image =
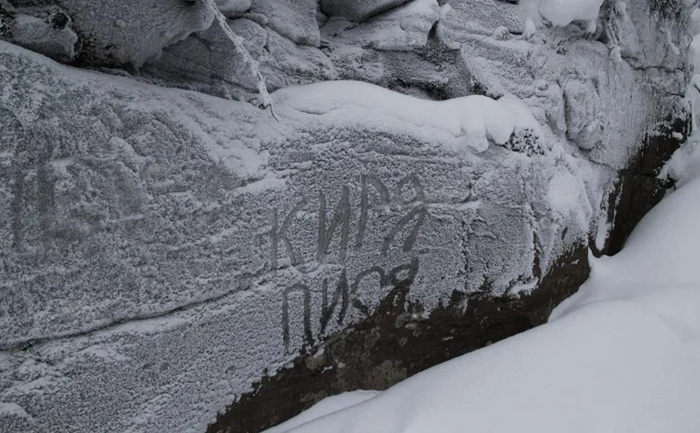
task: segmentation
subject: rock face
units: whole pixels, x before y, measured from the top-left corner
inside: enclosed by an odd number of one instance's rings
[[[689,11],[674,2],[605,2],[592,35],[576,23],[560,28],[541,22],[535,0],[514,3],[474,0],[391,2],[320,2],[251,1],[114,2],[13,0],[0,2],[0,52],[0,342],[0,422],[3,432],[77,431],[206,431],[255,432],[292,416],[326,395],[359,388],[384,388],[430,366],[542,323],[556,304],[570,294],[588,277],[587,248],[608,253],[618,250],[632,226],[664,191],[655,172],[689,131],[683,95],[687,84],[685,28]],[[538,127],[519,129],[517,109],[505,141],[489,129],[511,120],[474,111],[474,100],[500,104],[517,99]],[[63,65],[42,55],[74,66],[124,68],[98,72]],[[259,91],[258,101],[274,111],[231,99],[252,100]],[[314,83],[336,79],[357,80],[367,83]],[[483,147],[473,137],[489,138]]]
[[[25,27],[14,23],[18,20],[42,19],[58,30],[65,30],[79,36],[76,52],[67,59],[82,65],[118,66],[127,65],[138,67],[158,56],[164,47],[185,37],[195,31],[205,30],[212,24],[216,10],[212,0],[170,0],[155,2],[127,2],[116,0],[108,0],[97,2],[89,0],[11,0],[8,5],[4,2],[0,3],[5,19],[10,25],[5,37],[22,45],[50,56],[55,52],[54,46],[59,40],[42,42],[41,36],[29,40],[16,32],[15,27]]]

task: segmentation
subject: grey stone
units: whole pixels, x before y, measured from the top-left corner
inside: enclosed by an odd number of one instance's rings
[[[256,62],[248,53],[241,37],[232,32],[226,21],[216,20],[207,30],[194,33],[184,40],[166,48],[158,59],[149,62],[143,70],[144,74],[165,80],[172,85],[177,84],[204,92],[232,99],[245,99],[247,94],[257,90],[259,82]]]
[[[581,149],[588,150],[600,145],[605,137],[606,120],[602,116],[603,111],[598,91],[591,80],[582,80],[575,76],[565,77],[563,84],[563,91],[566,107],[567,137],[575,142]]]
[[[26,48],[39,52],[60,61],[69,62],[73,60],[76,54],[74,48],[78,38],[76,34],[70,27],[70,18],[61,12],[57,12],[45,19],[23,14],[15,16],[8,30],[11,35],[10,39],[15,43]]]
[[[510,4],[506,2],[496,1],[470,0],[455,0],[447,3],[450,11],[445,14],[443,25],[445,29],[457,38],[475,34],[491,35],[495,29],[502,27],[515,34],[523,34],[526,19],[532,15],[533,11],[526,3],[520,4]]]
[[[288,39],[281,36],[274,31],[268,30],[266,41],[262,51],[262,55],[258,58],[261,63],[260,67],[271,90],[293,85],[314,83],[320,80],[328,80],[337,79],[336,69],[329,58],[318,48],[294,44]]]
[[[380,50],[407,51],[426,46],[430,30],[440,17],[438,0],[416,0],[403,6],[398,7],[368,22],[359,24],[343,20],[333,20],[326,24],[323,29],[324,39],[341,45],[358,46]]]
[[[219,9],[225,16],[230,17],[236,17],[241,15],[247,11],[251,8],[251,0],[216,0],[216,4]]]
[[[252,3],[251,11],[265,16],[269,23],[270,28],[298,44],[313,46],[318,46],[320,43],[320,35],[316,18],[317,4],[317,0],[253,0]]]
[[[35,1],[28,3],[21,0],[11,0],[9,2],[25,9],[40,10],[57,3],[71,19],[74,31],[81,36],[77,62],[87,66],[118,66],[129,65],[138,68],[148,61],[159,56],[163,48],[184,38],[192,32],[206,30],[213,22],[215,7],[212,0],[168,0],[155,3],[108,0],[97,2],[89,0],[81,0]],[[35,44],[42,44],[41,39],[36,39]]]

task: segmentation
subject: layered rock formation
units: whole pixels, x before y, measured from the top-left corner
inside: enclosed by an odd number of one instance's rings
[[[537,1],[435,0],[365,2],[217,1],[118,2],[6,0],[0,2],[0,148],[0,424],[4,431],[205,431],[255,432],[283,420],[328,394],[359,388],[383,388],[432,365],[542,323],[555,304],[573,292],[587,276],[587,247],[611,253],[664,190],[654,173],[689,131],[685,103],[688,6],[680,2],[605,2],[593,30],[590,22],[557,27],[540,18]],[[365,82],[320,83],[339,79]]]

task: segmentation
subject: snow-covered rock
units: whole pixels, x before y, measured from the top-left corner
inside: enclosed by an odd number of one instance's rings
[[[56,7],[68,14],[67,29],[79,36],[74,59],[54,57],[74,65],[124,67],[100,72],[73,69],[6,42],[0,45],[0,325],[0,400],[12,415],[2,419],[3,432],[55,430],[93,431],[96,424],[108,431],[201,431],[235,401],[210,429],[258,430],[287,418],[331,392],[387,387],[430,366],[542,323],[555,305],[583,282],[588,271],[586,247],[590,239],[622,242],[626,232],[662,191],[654,172],[687,132],[683,41],[688,11],[676,23],[664,8],[649,25],[650,3],[628,4],[624,16],[601,10],[599,31],[592,36],[576,26],[550,27],[540,19],[536,0],[512,3],[487,0],[417,1],[385,9],[354,1],[352,7],[371,9],[368,21],[344,12],[317,14],[316,2],[195,2],[161,3],[151,9],[146,2],[100,2],[99,17],[122,17],[101,22],[93,3],[59,0]],[[5,29],[19,15],[44,19],[49,12],[15,2],[11,13],[0,13],[1,38],[19,43]],[[47,55],[54,49],[41,38],[25,40],[22,44]]]
[[[274,95],[277,120],[253,107],[186,91],[168,90],[120,78],[69,69],[4,43],[1,61],[11,86],[3,86],[1,99],[12,102],[1,111],[5,132],[16,138],[1,143],[2,239],[4,286],[2,346],[6,349],[23,347],[49,357],[41,397],[14,386],[3,389],[1,401],[20,401],[39,426],[72,424],[78,431],[112,419],[117,430],[137,425],[202,428],[231,395],[243,393],[268,370],[281,368],[290,356],[373,314],[396,283],[410,287],[409,296],[429,312],[458,293],[518,291],[547,274],[555,259],[587,235],[573,221],[590,218],[589,211],[550,201],[550,176],[555,172],[574,181],[557,185],[558,193],[588,196],[599,202],[606,193],[597,183],[613,174],[570,156],[560,147],[535,157],[493,145],[475,152],[470,137],[475,118],[467,129],[436,113],[425,120],[419,115],[444,105],[446,112],[467,112],[456,102],[433,103],[373,88],[336,84],[340,92],[322,87],[287,89]],[[167,370],[182,377],[166,401],[153,394]],[[122,397],[81,419],[81,407],[108,395]],[[23,356],[14,354],[2,366],[16,382]],[[385,108],[377,110],[361,92],[384,102]],[[511,108],[483,119],[486,132],[493,118],[510,112]],[[582,169],[600,172],[589,179],[579,174]],[[117,422],[110,413],[134,414]],[[197,410],[187,402],[210,402]],[[493,131],[488,134],[497,142],[502,135]],[[31,426],[20,423],[17,429],[25,431]],[[144,421],[144,409],[154,414]]]
[[[245,45],[243,38],[232,31],[227,21],[220,17],[207,30],[195,33],[186,39],[166,48],[158,59],[151,61],[143,70],[144,74],[169,83],[232,99],[245,99],[248,93],[256,91],[261,84],[262,78],[259,74],[259,64],[250,54]]]
[[[299,416],[308,422],[302,424],[295,419],[289,421],[290,428],[273,428],[263,433],[346,433],[351,432],[382,433],[427,432],[457,433],[469,430],[499,433],[542,433],[607,431],[652,433],[660,431],[691,433],[700,429],[700,417],[694,409],[700,397],[700,376],[699,357],[690,350],[682,325],[663,313],[677,312],[682,298],[658,297],[656,306],[669,307],[669,301],[676,301],[675,306],[658,315],[641,306],[637,299],[593,303],[543,326],[425,371],[390,389],[358,404],[348,398],[346,406],[320,417],[310,411]],[[700,327],[695,327],[691,333],[697,346]],[[700,299],[697,295],[691,299],[696,314]],[[322,401],[319,406],[330,406],[334,401]]]
[[[41,17],[58,7],[62,14],[68,15],[72,31],[79,35],[78,50],[76,62],[86,65],[119,67],[125,65],[132,65],[138,68],[148,61],[158,56],[164,47],[183,39],[192,32],[205,30],[213,23],[215,7],[212,0],[168,0],[155,3],[117,0],[108,0],[97,2],[90,0],[70,0],[25,2],[20,0],[8,0],[11,6],[8,11],[9,15],[26,14]],[[37,45],[41,45],[41,32],[34,42],[34,47],[43,52]],[[55,44],[55,41],[47,41],[42,44]],[[10,33],[7,37],[14,41],[14,36]]]
[[[12,35],[13,43],[42,53],[57,60],[72,61],[75,57],[75,46],[78,40],[76,33],[71,29],[69,16],[59,11],[55,11],[54,13],[42,18],[24,14],[18,14],[8,21],[7,32]]]
[[[449,1],[443,8],[443,16],[440,25],[447,29],[455,37],[460,35],[465,36],[472,34],[492,35],[496,28],[505,28],[510,32],[515,34],[524,32],[526,20],[530,17],[535,16],[536,12],[528,1],[517,4],[511,4],[501,1],[465,0]]]
[[[401,6],[366,23],[359,24],[342,20],[331,20],[323,29],[325,35],[342,40],[345,45],[367,47],[382,50],[410,50],[426,46],[430,30],[440,17],[438,0],[415,0],[405,5]]]
[[[251,0],[216,0],[216,4],[219,9],[225,16],[230,17],[234,17],[239,16],[250,9],[252,4]]]
[[[264,16],[271,29],[284,36],[296,43],[304,45],[317,46],[320,44],[320,35],[318,25],[316,20],[317,0],[252,0],[251,12]]]
[[[598,17],[602,5],[604,0],[541,0],[539,4],[539,9],[542,16],[554,24],[560,26],[565,26],[575,21],[584,21],[593,23],[592,28],[594,32],[595,28],[595,21]]]

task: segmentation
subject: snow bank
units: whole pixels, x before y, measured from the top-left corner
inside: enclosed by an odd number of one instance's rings
[[[657,433],[663,431],[678,433],[700,431],[700,418],[696,410],[700,395],[700,369],[697,361],[661,320],[640,310],[632,303],[619,301],[590,305],[549,324],[423,372],[365,402],[286,431],[297,433],[413,433],[481,431],[495,433],[536,433],[642,432]]]
[[[293,429],[306,423],[325,416],[356,405],[364,402],[379,394],[379,391],[365,391],[359,390],[345,393],[329,397],[324,399],[313,406],[300,415],[266,431],[266,433],[283,433]]]
[[[489,141],[501,145],[505,144],[516,131],[532,130],[535,136],[540,136],[540,127],[524,103],[510,96],[496,100],[483,96],[475,95],[444,101],[423,100],[395,92],[368,83],[349,81],[331,81],[282,89],[274,93],[273,97],[277,106],[326,117],[336,123],[353,124],[401,133],[407,126],[432,134],[446,134],[463,138],[462,144],[478,152],[484,151],[489,145]]]
[[[594,21],[598,16],[600,8],[604,0],[541,0],[539,4],[539,9],[542,16],[556,25],[561,26],[565,26],[574,21]],[[596,28],[593,25],[593,30]]]

